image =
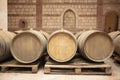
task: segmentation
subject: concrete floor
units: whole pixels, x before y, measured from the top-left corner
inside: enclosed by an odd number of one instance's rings
[[[107,62],[111,65],[112,65],[112,75],[111,76],[107,75],[58,75],[48,74],[44,74],[44,70],[42,69],[39,70],[38,73],[34,74],[30,73],[0,73],[0,80],[120,80],[120,64],[118,65],[119,64],[114,64],[112,60],[110,58]]]

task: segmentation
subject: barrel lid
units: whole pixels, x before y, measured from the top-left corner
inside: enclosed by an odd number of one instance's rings
[[[85,54],[88,58],[92,60],[92,61],[99,62],[103,61],[111,56],[114,50],[114,45],[112,40],[109,35],[101,31],[98,31],[94,32],[93,30],[93,33],[89,34],[86,39],[84,43],[84,48]]]
[[[68,61],[73,58],[76,53],[77,47],[77,45],[74,35],[70,32],[66,30],[59,30],[54,32],[53,32],[49,39],[47,46],[47,50],[50,57],[54,60],[58,62],[64,62]]]
[[[25,31],[21,33],[16,35],[13,39],[11,43],[11,44],[10,48],[13,56],[16,60],[22,63],[30,63],[35,61],[39,58],[41,54],[40,55],[41,51],[41,43],[38,37],[34,34],[29,31]]]

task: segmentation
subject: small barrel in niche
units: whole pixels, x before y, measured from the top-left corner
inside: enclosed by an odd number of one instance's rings
[[[115,48],[114,52],[115,50],[115,54],[116,52],[120,57],[120,31],[117,31],[113,32],[109,33],[109,34],[113,40]]]
[[[8,59],[12,57],[11,55],[10,48],[10,43],[12,39],[15,35],[14,33],[8,31],[2,30],[0,30],[0,62],[1,62]]]
[[[72,33],[66,30],[59,30],[54,32],[53,32],[50,37],[48,41],[47,47],[47,51],[50,57],[54,60],[58,62],[66,62],[70,60],[75,56],[77,48],[77,45],[75,37]]]
[[[109,58],[112,54],[114,50],[114,45],[112,40],[110,36],[107,34],[101,31],[95,30],[92,30],[84,32],[81,34],[80,35],[78,39],[78,49],[82,56],[88,60],[95,62],[102,62]]]
[[[18,62],[25,63],[25,64],[34,62],[40,58],[43,54],[46,48],[46,44],[47,40],[46,39],[43,35],[43,34],[37,31],[33,30],[26,30],[28,31],[24,31],[16,35],[13,39],[11,43],[11,44],[10,48],[13,56]]]

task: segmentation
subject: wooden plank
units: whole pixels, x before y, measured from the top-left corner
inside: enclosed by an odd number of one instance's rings
[[[69,62],[63,63],[58,63],[50,59],[49,58],[44,67],[44,73],[47,74],[75,74],[73,75],[78,74],[83,74],[94,75],[92,74],[99,75],[111,75],[112,74],[111,67],[109,64],[103,63],[96,63],[86,62],[85,60],[81,59],[74,59]]]
[[[52,71],[51,70],[49,67],[45,67],[44,72],[48,74]]]

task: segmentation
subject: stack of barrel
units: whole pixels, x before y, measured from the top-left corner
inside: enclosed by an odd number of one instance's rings
[[[46,51],[46,44],[49,37],[49,34],[43,31],[28,30],[24,31],[17,31],[14,33],[8,31],[2,30],[0,30],[0,62],[2,62],[9,59],[10,58],[14,57],[14,59],[21,63],[22,63],[26,64],[31,63],[36,61],[43,56],[45,51]]]
[[[103,62],[111,56],[114,50],[114,45],[112,40],[110,36],[106,33],[101,31],[95,30],[93,30],[82,32],[77,33],[75,36],[70,32],[66,30],[60,30],[53,32],[50,37],[48,41],[47,48],[48,53],[50,57],[54,60],[58,62],[66,62],[72,59],[76,54],[77,49],[77,47],[80,55],[81,56],[86,59],[90,61],[97,62]]]
[[[0,33],[0,61],[6,60],[7,59],[11,57],[11,53],[15,60],[16,60],[21,63],[28,64],[28,63],[32,63],[36,61],[42,57],[46,51],[46,48],[48,54],[54,61],[61,62],[65,62],[70,61],[76,54],[78,49],[78,54],[79,52],[80,56],[90,61],[97,62],[103,62],[111,56],[114,50],[114,47],[113,42],[110,36],[106,33],[101,31],[95,30],[86,31],[77,33],[76,35],[73,34],[69,31],[65,30],[61,29],[63,30],[58,30],[54,32],[49,36],[49,34],[43,31],[28,30],[24,31],[16,31],[17,34],[16,35],[13,33],[6,31],[1,30]]]

